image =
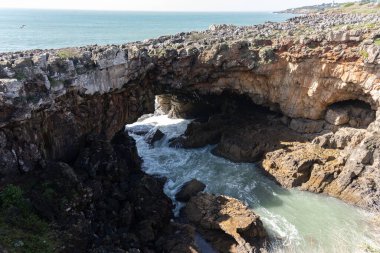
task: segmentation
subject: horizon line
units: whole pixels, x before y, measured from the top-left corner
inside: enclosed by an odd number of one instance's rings
[[[84,9],[66,8],[62,9],[48,8],[25,8],[5,7],[0,7],[0,10],[31,10],[52,11],[83,11],[116,12],[150,12],[155,13],[153,12],[168,13],[168,12],[175,13],[273,13],[278,12],[284,10],[256,10],[258,11],[252,10],[248,11],[232,10],[227,11],[225,10],[206,10],[208,11],[200,10],[132,10],[102,9]]]

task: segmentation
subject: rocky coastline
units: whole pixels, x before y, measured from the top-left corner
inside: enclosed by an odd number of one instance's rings
[[[6,227],[6,232],[25,232],[22,226],[13,221],[37,215],[31,224],[48,224],[43,235],[48,243],[37,244],[47,252],[109,252],[198,252],[194,231],[200,232],[217,249],[223,252],[217,235],[224,234],[232,252],[255,252],[266,247],[265,233],[259,217],[237,200],[224,196],[213,196],[206,193],[194,194],[187,198],[188,206],[184,209],[188,222],[184,224],[173,221],[172,204],[163,192],[164,179],[145,174],[133,140],[124,129],[125,124],[134,122],[143,114],[156,112],[182,118],[197,118],[188,127],[184,135],[171,141],[173,148],[195,148],[210,144],[216,145],[213,153],[237,162],[259,162],[266,173],[281,185],[330,195],[369,210],[379,211],[380,203],[380,127],[380,18],[379,14],[341,13],[319,13],[293,18],[283,23],[268,22],[261,25],[245,27],[214,25],[204,32],[190,32],[122,45],[96,46],[50,50],[38,50],[0,54],[0,188],[1,212],[0,227]],[[24,247],[10,237],[0,242],[0,250],[14,252],[8,248]],[[161,134],[157,132],[149,132],[146,140],[153,143]]]

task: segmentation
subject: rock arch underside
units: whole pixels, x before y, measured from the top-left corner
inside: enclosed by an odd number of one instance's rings
[[[134,142],[123,130],[125,123],[132,123],[145,113],[154,113],[155,106],[163,113],[169,113],[173,117],[196,117],[206,111],[201,120],[191,123],[185,135],[173,141],[173,146],[192,148],[212,143],[217,144],[214,153],[235,161],[258,162],[271,177],[284,187],[296,187],[318,193],[325,193],[366,209],[378,209],[380,205],[380,72],[380,46],[373,41],[380,36],[379,26],[362,26],[368,23],[378,24],[380,19],[377,15],[335,14],[332,23],[326,24],[324,15],[297,17],[283,23],[268,23],[251,27],[215,26],[204,32],[190,32],[122,45],[94,46],[0,54],[0,184],[4,185],[33,175],[55,173],[62,178],[72,177],[71,168],[88,168],[87,182],[79,180],[83,189],[92,187],[99,177],[111,184],[122,178],[126,179],[139,169],[140,163]],[[154,192],[161,192],[160,196],[150,196],[141,204],[135,199],[116,207],[123,213],[138,205],[156,206],[160,210],[156,215],[161,222],[151,225],[146,217],[152,215],[147,211],[138,217],[125,217],[128,227],[151,226],[154,233],[145,242],[149,249],[158,236],[156,229],[163,229],[170,218],[171,202],[162,194],[162,183],[140,171],[126,187],[129,195],[120,197],[125,200],[144,193],[146,187]],[[103,163],[113,164],[114,169],[126,164],[128,172],[122,173],[101,167]],[[351,28],[345,31],[338,28],[350,21]],[[181,226],[182,233],[190,232]],[[110,190],[103,185],[103,193]],[[158,197],[162,203],[153,203]],[[311,32],[306,26],[315,27]],[[304,29],[303,35],[298,35]]]

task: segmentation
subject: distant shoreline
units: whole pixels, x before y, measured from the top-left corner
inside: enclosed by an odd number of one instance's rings
[[[282,13],[282,11],[275,11],[271,10],[263,11],[184,11],[178,10],[180,11],[175,11],[167,10],[169,11],[151,10],[101,10],[93,9],[95,10],[87,9],[51,9],[19,8],[0,8],[0,11],[4,10],[25,11],[48,11],[77,12],[115,12],[136,13],[212,13],[214,14],[221,13],[219,14],[232,13]]]

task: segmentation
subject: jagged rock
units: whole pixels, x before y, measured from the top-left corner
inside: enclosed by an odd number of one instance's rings
[[[380,188],[378,186],[380,183],[380,178],[379,174],[380,162],[379,158],[380,156],[379,150],[380,146],[380,137],[378,133],[366,137],[355,148],[348,150],[346,161],[344,165],[341,169],[341,172],[337,178],[328,188],[326,192],[334,196],[336,196],[348,202],[359,206],[366,207],[374,211],[379,211]]]
[[[366,132],[366,130],[344,127],[345,128],[340,128],[337,132],[333,133],[332,132],[322,135],[319,136],[313,139],[312,143],[320,146],[324,148],[335,149],[346,149],[344,148],[349,147],[351,148],[356,146],[364,139]]]
[[[195,241],[195,228],[192,226],[187,224],[172,223],[163,231],[163,235],[156,243],[157,250],[161,252],[176,253],[196,253],[201,252],[197,247]]]
[[[301,189],[319,193],[323,192],[330,195],[344,200],[347,202],[369,209],[377,211],[380,197],[380,190],[377,186],[380,181],[377,169],[379,165],[377,150],[379,143],[379,137],[377,133],[369,133],[363,130],[348,128],[342,128],[335,134],[331,133],[315,138],[313,144],[307,143],[289,143],[288,147],[267,153],[262,163],[263,168],[277,180],[281,185],[288,187],[301,187]]]
[[[153,128],[144,136],[144,140],[149,144],[152,145],[157,141],[161,140],[164,136],[164,132],[163,134],[158,128]]]
[[[292,119],[289,126],[292,129],[300,133],[317,133],[322,131],[325,123],[323,122],[325,121],[319,121],[304,119]]]
[[[32,187],[31,202],[40,215],[63,225],[60,228],[65,238],[69,238],[69,242],[65,242],[66,250],[82,252],[112,252],[125,251],[131,248],[153,250],[156,242],[172,217],[172,205],[170,200],[163,192],[163,181],[146,174],[140,170],[140,162],[134,140],[121,130],[111,141],[104,140],[104,137],[95,135],[89,136],[73,167],[65,163],[50,162],[46,164],[47,169],[40,178],[31,180],[37,185]],[[48,185],[49,195],[46,195],[44,185]]]
[[[364,51],[368,53],[368,57],[365,59],[366,63],[368,63],[372,64],[377,63],[379,64],[380,60],[380,47],[375,45],[369,45],[366,51]]]
[[[199,181],[195,179],[193,179],[187,182],[182,186],[181,187],[179,191],[175,196],[176,200],[178,201],[185,202],[189,201],[189,199],[205,189],[206,185]]]
[[[316,145],[305,143],[289,143],[287,147],[282,149],[267,153],[262,163],[263,168],[279,182],[283,187],[296,187],[301,186],[311,180],[312,174],[319,173],[326,173],[321,177],[326,177],[330,172],[322,168],[327,168],[330,164],[337,163],[338,151],[331,149],[324,149]],[[320,188],[320,185],[315,185],[314,188]]]
[[[220,252],[259,252],[259,249],[264,245],[266,238],[266,234],[259,216],[249,209],[242,203],[236,199],[225,196],[217,196],[205,193],[201,193],[196,196],[191,198],[184,209],[184,213],[190,223],[194,225],[207,240]]]

